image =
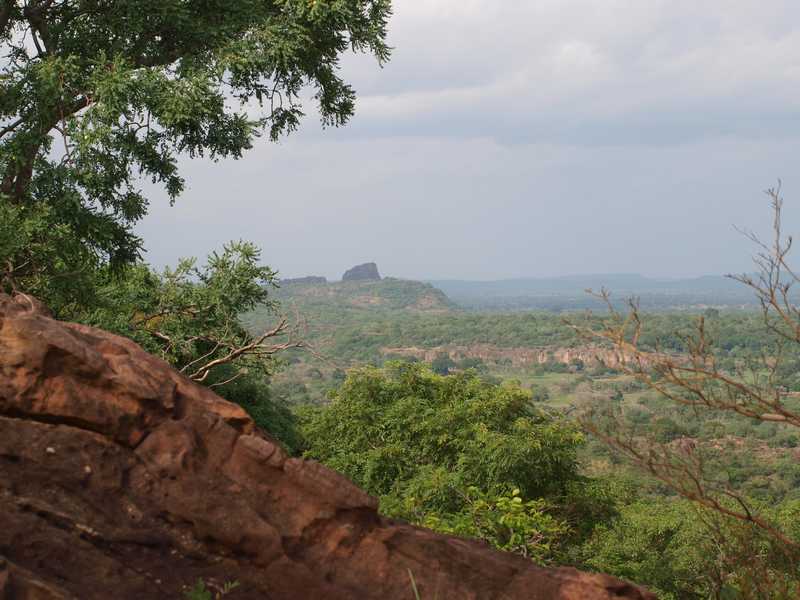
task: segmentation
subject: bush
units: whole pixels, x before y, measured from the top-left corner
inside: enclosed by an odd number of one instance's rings
[[[351,370],[343,386],[332,395],[331,405],[312,410],[304,416],[302,430],[309,447],[306,454],[343,473],[371,493],[380,496],[383,512],[419,523],[482,537],[500,548],[513,548],[545,561],[544,547],[551,548],[552,537],[565,530],[558,519],[558,501],[566,495],[571,483],[579,480],[575,455],[584,438],[574,426],[531,408],[530,395],[516,384],[489,385],[471,371],[444,377],[419,364],[391,363],[383,369],[368,367]],[[541,538],[530,537],[524,532],[536,523],[542,524]],[[498,529],[501,519],[506,522],[506,529]],[[514,507],[521,503],[521,513]]]

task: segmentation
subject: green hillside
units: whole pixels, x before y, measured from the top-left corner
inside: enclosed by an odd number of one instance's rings
[[[331,310],[358,310],[369,309],[406,310],[412,312],[445,312],[457,307],[441,290],[430,284],[417,281],[392,278],[386,278],[379,280],[330,282],[322,283],[283,283],[274,296],[285,306],[298,308],[304,311],[314,311],[321,308],[327,312]]]

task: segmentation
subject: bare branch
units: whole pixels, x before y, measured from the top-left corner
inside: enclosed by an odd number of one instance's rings
[[[665,353],[659,348],[642,348],[643,321],[636,300],[629,301],[629,310],[623,315],[615,310],[606,289],[595,295],[606,304],[609,315],[600,329],[567,322],[579,336],[614,347],[623,371],[639,380],[661,396],[681,405],[729,412],[758,422],[777,423],[800,428],[800,413],[786,404],[784,391],[779,387],[778,370],[786,344],[800,344],[800,310],[793,302],[793,285],[800,283],[800,277],[787,262],[793,239],[783,236],[781,213],[783,204],[779,186],[766,191],[773,213],[773,239],[767,244],[750,232],[741,232],[759,248],[755,258],[758,274],[729,276],[753,290],[760,304],[765,329],[775,335],[778,343],[762,350],[759,364],[750,365],[752,376],[747,379],[745,370],[737,365],[727,370],[721,368],[703,318],[697,318],[692,335],[680,335],[685,351],[679,355]],[[610,421],[598,422],[596,410],[592,410],[580,420],[584,428],[681,496],[718,515],[752,525],[795,552],[800,552],[800,544],[754,510],[740,493],[708,473],[702,452],[695,451],[695,442],[674,446],[659,444],[622,426],[613,414]]]
[[[243,375],[246,372],[243,370],[238,370],[236,374],[226,380],[219,382],[214,383],[209,385],[208,387],[213,389],[214,388],[223,386],[234,381]]]
[[[292,348],[299,348],[304,347],[303,342],[292,338],[291,334],[292,330],[289,326],[286,318],[281,318],[277,325],[246,344],[236,347],[230,348],[226,354],[201,365],[188,375],[190,379],[200,382],[205,381],[213,369],[222,365],[229,364],[241,358],[249,356],[256,357],[263,360],[268,358],[279,352]],[[219,348],[219,343],[213,351],[206,354],[183,368],[182,373],[187,371],[204,360],[214,355]],[[289,336],[285,342],[267,345],[266,341],[281,336]]]

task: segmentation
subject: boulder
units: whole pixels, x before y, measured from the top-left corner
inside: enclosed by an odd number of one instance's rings
[[[382,280],[375,262],[371,262],[355,266],[345,272],[342,277],[342,281],[359,281]]]
[[[257,429],[245,411],[186,378],[127,339],[86,326],[55,321],[37,301],[25,295],[0,295],[0,599],[104,600],[178,599],[200,579],[212,590],[234,580],[239,584],[225,599],[347,599],[413,600],[412,575],[423,599],[573,600],[650,599],[654,596],[630,584],[604,575],[583,573],[570,568],[544,569],[519,556],[497,552],[478,542],[438,534],[379,516],[376,500],[338,474],[317,463],[288,456],[276,441]]]

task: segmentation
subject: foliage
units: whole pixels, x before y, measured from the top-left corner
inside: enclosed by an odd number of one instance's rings
[[[465,505],[457,512],[426,512],[416,504],[415,497],[406,498],[403,514],[417,515],[421,525],[440,532],[485,540],[498,549],[517,553],[530,558],[539,563],[550,562],[556,554],[556,550],[568,533],[568,525],[550,514],[552,507],[543,499],[525,501],[520,495],[520,489],[513,489],[510,493],[488,494],[471,485],[465,492]]]
[[[383,369],[368,367],[350,370],[344,384],[333,396],[330,405],[314,412],[304,426],[310,444],[309,456],[322,460],[349,476],[372,492],[382,495],[410,485],[418,476],[426,476],[439,467],[444,467],[449,480],[490,489],[512,484],[528,496],[543,496],[560,490],[575,473],[575,451],[583,437],[575,429],[532,409],[526,392],[517,386],[489,386],[469,372],[446,377],[438,376],[419,364],[391,363]]]
[[[184,594],[185,600],[220,600],[235,589],[240,585],[238,581],[233,581],[227,582],[218,588],[213,589],[202,580],[198,579],[193,588],[187,590]]]
[[[348,476],[368,491],[381,497],[383,512],[441,528],[479,535],[504,548],[514,548],[542,560],[554,537],[563,532],[564,526],[544,512],[550,506],[537,499],[557,498],[565,493],[570,482],[577,480],[576,451],[583,438],[572,426],[532,409],[529,394],[516,385],[492,386],[470,371],[441,377],[419,363],[390,363],[382,369],[367,367],[351,370],[341,388],[332,394],[330,405],[305,412],[303,432],[308,444],[307,456],[317,459]],[[542,526],[537,537],[531,529]]]
[[[703,581],[705,572],[710,568],[709,561],[714,559],[706,529],[693,516],[691,506],[687,503],[661,499],[651,497],[623,507],[612,525],[599,525],[591,538],[581,549],[585,563],[588,567],[646,585],[663,600],[703,600],[709,597],[707,583]]]
[[[761,249],[755,260],[759,273],[733,277],[754,291],[760,303],[762,337],[771,340],[762,346],[760,356],[741,360],[721,360],[715,345],[714,328],[722,318],[716,313],[700,316],[690,331],[680,334],[686,353],[679,355],[643,346],[642,338],[647,326],[635,301],[630,301],[630,310],[622,315],[608,302],[609,316],[602,328],[596,329],[574,326],[584,337],[612,344],[619,354],[630,357],[624,370],[647,385],[663,402],[675,404],[688,420],[703,415],[716,421],[708,433],[725,427],[724,419],[748,424],[757,437],[774,438],[780,429],[797,431],[800,426],[800,406],[783,385],[781,366],[787,355],[795,356],[800,345],[800,316],[792,298],[792,288],[800,280],[786,260],[793,241],[783,237],[781,226],[782,199],[777,189],[768,190],[774,213],[774,239],[767,245],[753,235],[749,236]],[[718,595],[727,589],[738,598],[796,597],[800,590],[800,573],[797,568],[800,551],[798,531],[748,491],[734,469],[754,457],[741,451],[746,445],[699,444],[688,436],[690,427],[664,417],[630,427],[618,411],[593,407],[582,420],[586,429],[679,496],[695,504],[706,517],[706,532],[718,543],[714,553],[731,573],[730,578],[719,576]],[[730,538],[740,542],[731,549]],[[609,299],[604,290],[599,297]]]
[[[167,269],[161,275],[140,264],[129,268],[123,277],[109,277],[104,285],[99,286],[98,300],[95,306],[76,316],[83,322],[131,337],[146,349],[171,363],[175,368],[200,382],[205,381],[213,370],[225,364],[236,364],[237,368],[232,377],[244,375],[250,369],[268,374],[273,353],[286,344],[264,345],[263,333],[254,337],[244,329],[239,320],[240,313],[258,305],[275,313],[277,305],[269,297],[269,286],[273,285],[275,274],[270,268],[259,265],[260,251],[250,243],[235,242],[225,246],[221,253],[212,253],[203,267],[197,267],[195,259],[182,259],[175,269]],[[269,332],[271,338],[287,333],[285,327],[275,326]],[[213,385],[223,385],[219,380]]]
[[[536,402],[545,402],[550,399],[550,394],[548,388],[544,386],[540,385],[534,385],[531,390],[532,396],[532,400]]]
[[[452,368],[456,366],[455,363],[447,353],[439,353],[431,363],[431,368],[433,372],[442,375],[447,375]]]
[[[417,281],[384,280],[377,282],[315,285],[311,284],[288,284],[279,290],[276,297],[285,305],[297,309],[308,325],[304,336],[319,354],[306,356],[302,359],[318,366],[324,362],[314,357],[320,355],[335,368],[345,369],[364,363],[382,364],[385,360],[412,356],[407,349],[416,348],[452,352],[458,369],[477,367],[483,375],[508,377],[507,369],[495,364],[474,365],[457,356],[459,349],[487,345],[502,349],[549,349],[574,347],[582,343],[565,324],[562,316],[540,312],[525,312],[509,314],[463,312],[438,305],[434,310],[416,310],[421,295],[427,294]],[[751,311],[722,311],[708,331],[716,342],[715,350],[721,360],[743,361],[771,347],[775,340],[764,333],[758,314]],[[685,313],[645,314],[648,324],[641,341],[645,347],[652,348],[658,345],[671,352],[682,352],[686,350],[683,334],[691,331],[694,315]],[[252,334],[262,330],[271,319],[270,311],[257,308],[242,317]],[[571,373],[574,367],[553,361],[542,365],[534,365],[527,371],[528,375],[541,376],[553,373]],[[603,316],[570,317],[589,328],[602,328]],[[596,377],[619,375],[618,371],[601,365],[591,368],[586,364],[586,372]],[[793,375],[786,370],[787,384]],[[318,392],[315,401],[324,399]],[[392,300],[391,294],[397,294],[397,300]],[[800,361],[800,350],[794,355]]]
[[[682,499],[647,496],[621,507],[618,515],[612,523],[598,526],[591,537],[580,549],[583,563],[591,568],[643,584],[656,593],[661,600],[704,600],[708,598],[735,600],[750,598],[768,600],[796,598],[799,591],[797,564],[791,554],[772,544],[758,528],[735,519],[726,518]],[[797,503],[787,503],[767,510],[787,522],[797,517]]]
[[[90,307],[73,315],[76,319],[131,338],[148,351],[161,357],[189,377],[214,389],[224,397],[243,406],[258,425],[281,441],[291,453],[302,447],[293,412],[279,399],[272,399],[268,382],[276,366],[273,356],[278,350],[300,344],[292,340],[283,320],[276,317],[277,305],[271,296],[275,274],[271,269],[260,265],[260,252],[249,242],[232,242],[219,253],[213,252],[201,268],[194,259],[183,259],[175,269],[166,269],[162,275],[141,264],[128,267],[121,276],[109,276],[96,287],[97,295]],[[240,324],[239,315],[257,304],[272,311],[277,324],[254,338]]]
[[[147,201],[140,187],[142,178],[163,186],[172,200],[185,188],[177,166],[179,155],[238,158],[264,130],[274,139],[297,128],[303,113],[299,95],[310,87],[324,125],[341,126],[353,115],[355,92],[339,75],[339,57],[348,50],[372,53],[380,61],[387,60],[386,27],[391,10],[389,0],[349,0],[310,3],[304,0],[216,0],[200,3],[171,0],[110,1],[76,0],[72,2],[0,0],[0,49],[6,59],[0,69],[0,204],[20,222],[33,243],[1,244],[6,288],[12,278],[23,290],[35,291],[56,310],[66,291],[83,292],[79,286],[62,286],[51,292],[47,282],[68,279],[76,268],[83,274],[105,266],[115,269],[137,261],[142,246],[132,227],[147,211]]]
[[[56,313],[74,312],[78,306],[90,303],[94,300],[94,287],[98,260],[74,236],[68,225],[59,223],[54,208],[41,204],[28,207],[15,206],[3,201],[0,196],[0,291],[12,291],[23,290],[44,300]],[[38,261],[48,265],[48,269],[27,269],[34,255]],[[23,260],[14,257],[29,256]]]

